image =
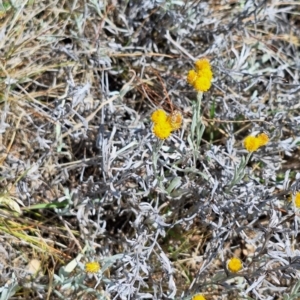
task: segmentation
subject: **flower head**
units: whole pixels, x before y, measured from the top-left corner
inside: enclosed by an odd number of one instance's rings
[[[264,146],[269,142],[269,138],[267,134],[265,133],[261,133],[256,136],[252,134],[248,136],[244,139],[244,147],[245,147],[247,151],[252,152],[257,151],[260,147]]]
[[[205,69],[211,69],[211,66],[209,60],[204,58],[205,59],[200,59],[195,62],[195,67],[197,71]]]
[[[179,113],[181,112],[176,110],[174,111],[167,117],[167,121],[170,122],[172,129],[172,131],[176,130],[180,128],[182,124],[182,120],[183,118],[181,113]]]
[[[293,197],[293,201],[296,208],[300,208],[300,192],[296,192],[295,196]]]
[[[197,75],[199,77],[204,77],[208,79],[210,81],[211,81],[213,77],[213,73],[212,73],[211,69],[201,69],[203,70],[198,70]]]
[[[194,87],[197,91],[205,92],[209,90],[211,86],[211,82],[207,77],[203,76],[199,77],[197,77],[197,78],[193,85]]]
[[[242,269],[243,267],[242,261],[238,258],[237,258],[234,257],[229,260],[228,260],[227,264],[227,268],[230,272],[235,273],[236,273]]]
[[[165,111],[161,109],[158,109],[152,113],[151,118],[152,122],[155,123],[165,122],[167,118],[167,115]]]
[[[206,300],[206,299],[202,294],[198,294],[194,296],[193,296],[192,300]]]
[[[248,152],[253,152],[259,149],[260,145],[260,143],[258,139],[254,136],[252,135],[247,136],[244,140],[244,146]]]
[[[187,82],[193,86],[198,92],[205,92],[209,90],[211,86],[211,83],[213,76],[210,63],[208,59],[200,59],[195,62],[195,69],[197,70],[190,70],[188,73],[187,78]]]
[[[168,138],[171,134],[172,128],[170,122],[166,121],[165,121],[163,122],[162,122],[154,124],[153,131],[153,132],[156,137],[160,139],[164,139]]]
[[[92,262],[87,262],[85,265],[85,271],[88,273],[97,273],[100,269],[100,264],[98,262],[94,261]]]
[[[261,134],[257,135],[257,139],[259,140],[260,146],[265,146],[269,141],[269,136],[265,133],[259,133]]]
[[[187,78],[187,82],[192,85],[196,79],[197,78],[197,74],[195,70],[190,70],[188,73]]]
[[[171,132],[180,128],[182,123],[182,115],[179,111],[175,111],[173,112],[168,116],[164,110],[159,109],[155,111],[151,114],[151,119],[154,124],[153,128],[153,132],[156,137],[160,139],[164,139],[168,138],[171,134]]]

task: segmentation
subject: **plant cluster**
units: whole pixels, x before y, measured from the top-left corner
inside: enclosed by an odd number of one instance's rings
[[[256,136],[252,134],[252,135],[247,136],[244,140],[244,147],[248,150],[246,151],[252,152],[257,151],[260,147],[264,146],[269,142],[269,138],[267,134],[265,133],[261,133]]]
[[[211,68],[211,66],[209,60],[205,59],[200,59],[195,62],[195,70],[193,69],[188,72],[187,78],[187,82],[192,85],[195,89],[196,91],[201,92],[206,92],[210,89],[212,80],[213,78],[213,74]]]
[[[169,137],[170,136],[172,131],[177,130],[181,127],[182,121],[182,116],[180,112],[179,111],[175,111],[173,112],[169,115],[167,115],[165,111],[161,109],[157,109],[159,110],[154,111],[151,116],[151,119],[154,125],[153,128],[153,132],[156,137],[160,139],[164,139]]]

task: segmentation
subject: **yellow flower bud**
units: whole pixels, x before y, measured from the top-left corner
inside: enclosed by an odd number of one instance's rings
[[[252,135],[247,136],[244,140],[244,145],[245,149],[249,152],[253,152],[258,150],[261,145],[260,146],[260,142],[259,139]]]
[[[88,273],[97,273],[100,269],[100,264],[98,262],[94,261],[92,262],[87,262],[85,265],[85,271]]]
[[[167,115],[165,111],[161,109],[157,109],[159,110],[154,111],[151,116],[151,119],[153,123],[158,123],[166,121],[167,117]]]
[[[228,260],[227,264],[227,268],[230,272],[235,273],[236,273],[242,269],[243,267],[242,261],[238,258],[237,258],[234,257],[229,260]]]
[[[195,69],[197,70],[190,70],[188,73],[187,78],[187,82],[193,86],[198,92],[205,92],[209,90],[211,86],[211,82],[213,78],[213,72],[212,72],[210,63],[208,59],[200,59],[195,62]]]
[[[168,138],[171,134],[172,128],[170,122],[164,121],[159,123],[154,124],[153,131],[154,135],[158,138],[160,139],[164,139]]]
[[[182,114],[178,111],[173,111],[170,116],[167,117],[167,121],[170,122],[172,129],[172,131],[176,130],[180,128],[182,124],[182,118],[183,120]]]

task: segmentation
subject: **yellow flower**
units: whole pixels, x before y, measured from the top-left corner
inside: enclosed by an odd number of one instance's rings
[[[261,145],[260,144],[260,140],[256,137],[252,135],[247,136],[244,140],[244,145],[245,149],[249,152],[253,152],[257,150],[258,150]]]
[[[295,194],[290,194],[287,198],[287,199],[290,203],[292,200],[296,208],[300,208],[300,192],[296,192]]]
[[[196,74],[195,70],[190,70],[188,73],[187,78],[187,82],[192,85],[196,79],[197,77],[197,72]]]
[[[92,262],[87,262],[85,265],[85,271],[89,273],[97,273],[100,269],[100,264],[98,262],[94,261]]]
[[[294,204],[296,208],[300,208],[300,192],[296,192],[296,193],[293,200],[294,202]]]
[[[175,111],[171,113],[172,114],[168,116],[164,110],[158,109],[152,113],[151,118],[152,122],[154,123],[153,130],[154,135],[160,139],[164,139],[168,138],[171,134],[171,132],[180,128],[182,123],[182,115],[179,111]]]
[[[168,138],[171,134],[172,128],[170,122],[166,121],[165,121],[158,123],[154,124],[153,131],[154,135],[158,138],[160,139],[164,139]]]
[[[197,77],[197,78],[193,85],[196,90],[196,91],[200,92],[204,92],[208,91],[211,86],[211,82],[207,77],[203,76],[204,77]]]
[[[165,111],[161,109],[157,109],[159,110],[154,111],[151,116],[151,119],[153,123],[156,123],[165,122],[167,118],[167,115]]]
[[[213,73],[212,73],[211,69],[201,69],[203,70],[199,70],[197,73],[197,76],[200,77],[204,77],[208,79],[210,81],[211,81],[213,77]]]
[[[261,133],[256,136],[252,135],[247,136],[244,140],[244,146],[248,152],[253,152],[257,150],[261,147],[266,145],[269,141],[269,138],[267,134],[265,133]]]
[[[195,67],[197,71],[205,69],[211,69],[211,67],[210,63],[208,59],[200,59],[195,62]]]
[[[183,118],[181,113],[179,113],[181,112],[176,110],[174,111],[167,117],[167,121],[171,124],[172,130],[172,131],[176,130],[180,128],[182,124],[182,120]]]
[[[233,273],[237,273],[239,271],[243,268],[242,261],[238,258],[237,258],[234,257],[229,260],[228,259],[227,265],[227,269]]]
[[[257,137],[258,141],[259,139],[260,146],[265,146],[269,141],[269,136],[265,133],[260,133]]]
[[[208,59],[200,59],[195,62],[195,67],[196,71],[191,69],[188,73],[187,78],[187,82],[191,85],[199,92],[205,92],[209,90],[211,86],[211,82],[213,78],[213,72],[212,72],[210,63]]]
[[[192,300],[206,300],[206,299],[202,294],[198,294],[194,296],[193,296]]]

